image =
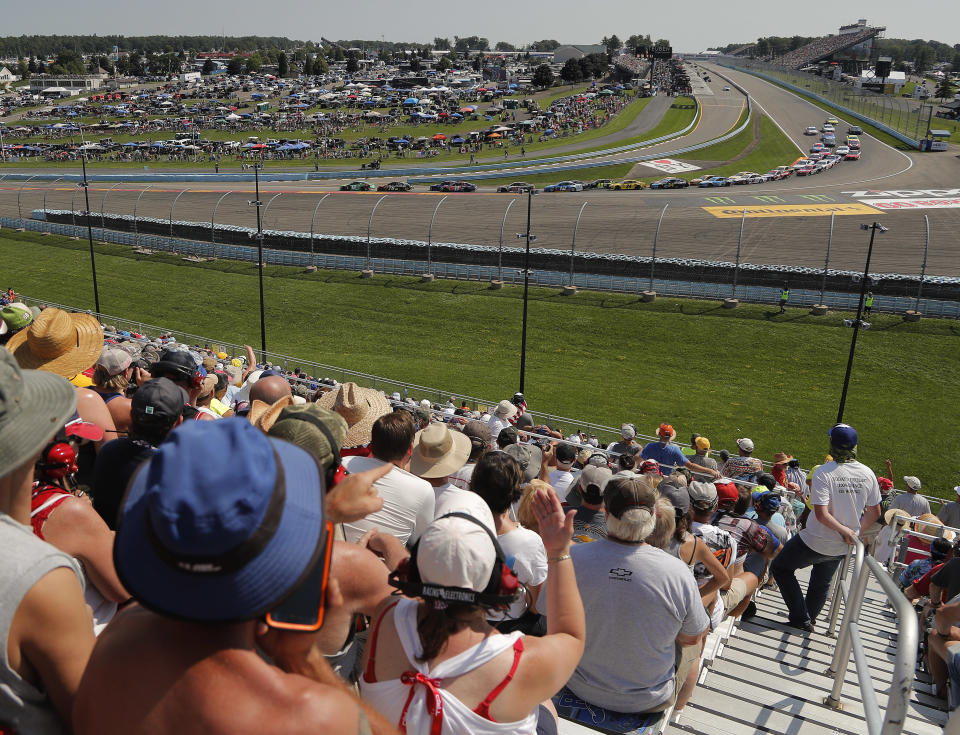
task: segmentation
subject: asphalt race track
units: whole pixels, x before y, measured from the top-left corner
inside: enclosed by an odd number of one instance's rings
[[[746,207],[741,262],[823,266],[831,212],[835,212],[830,268],[863,269],[868,234],[858,228],[876,219],[890,229],[875,241],[872,272],[920,273],[928,215],[931,232],[927,274],[960,276],[960,166],[955,151],[944,153],[899,152],[864,134],[862,160],[845,162],[812,178],[714,189],[539,194],[532,201],[532,230],[540,247],[569,249],[581,203],[587,202],[576,236],[576,250],[649,255],[658,219],[666,206],[657,246],[658,257],[691,257],[731,261],[735,258],[743,211]],[[192,183],[150,185],[138,183],[90,186],[91,210],[132,214],[136,203],[138,217],[170,218],[173,201],[183,189],[173,211],[173,218],[209,223],[217,200],[216,223],[256,227],[252,183]],[[735,125],[744,101],[738,91],[723,92],[723,74],[749,90],[759,111],[765,112],[805,151],[813,139],[802,135],[804,126],[823,123],[826,112],[784,90],[746,74],[707,65],[713,76],[710,93],[700,97],[704,119],[688,136],[642,151],[665,152],[721,135]],[[382,195],[374,193],[340,193],[339,182],[269,183],[261,188],[265,229],[310,231],[313,212],[315,233],[366,236],[371,210]],[[504,213],[515,195],[493,193],[489,185],[484,192],[448,195],[436,214],[432,241],[498,245]],[[442,195],[421,192],[391,194],[379,205],[371,225],[371,235],[427,240],[432,215]],[[48,209],[83,209],[82,196],[72,185],[0,182],[0,212],[16,215],[18,194],[24,215],[43,206],[44,194]],[[509,210],[504,229],[504,245],[518,245],[516,234],[526,231],[526,197]]]

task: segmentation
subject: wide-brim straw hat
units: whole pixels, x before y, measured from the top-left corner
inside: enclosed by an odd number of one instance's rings
[[[448,429],[445,423],[437,422],[418,432],[415,437],[409,466],[410,472],[422,478],[440,478],[445,477],[461,469],[468,460],[472,447],[469,437],[459,431]]]
[[[254,400],[247,415],[249,422],[266,433],[270,430],[284,408],[290,406],[294,403],[292,395],[286,395],[274,403],[270,404],[264,401]]]
[[[31,371],[22,371],[8,352],[0,347],[0,478],[5,476],[33,458],[50,440],[61,426],[73,415],[76,404],[76,392],[73,386],[60,376]]]
[[[392,412],[392,407],[386,396],[380,391],[359,386],[351,381],[340,385],[336,389],[325,394],[316,402],[322,407],[339,413],[346,421],[349,428],[343,444],[345,448],[367,445],[371,439],[371,432],[373,424],[379,417]]]
[[[884,513],[884,520],[885,524],[890,525],[896,516],[910,517],[908,513],[904,510],[899,508],[891,508]]]
[[[39,370],[56,374],[69,379],[94,365],[103,350],[103,331],[99,322],[91,314],[71,313],[55,308],[47,308],[27,328],[14,335],[7,344],[7,349],[13,354],[21,368]]]
[[[793,456],[782,452],[777,452],[774,456],[772,464],[775,465],[786,464],[793,460]]]

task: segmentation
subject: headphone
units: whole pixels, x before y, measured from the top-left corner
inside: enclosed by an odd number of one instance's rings
[[[150,365],[150,371],[153,377],[169,377],[176,382],[188,382],[192,390],[199,390],[202,386],[205,375],[205,371],[200,366],[193,370],[173,361],[165,360],[160,360]]]
[[[419,540],[413,547],[410,557],[401,562],[395,571],[390,574],[388,580],[391,585],[408,597],[421,597],[446,602],[454,602],[470,604],[499,609],[506,609],[517,596],[521,586],[517,576],[506,562],[505,555],[494,534],[485,525],[475,518],[463,512],[451,512],[439,518],[455,517],[463,518],[479,526],[486,532],[494,546],[496,558],[488,583],[481,592],[459,587],[448,587],[426,583],[421,580],[417,562]]]
[[[78,471],[76,460],[76,452],[73,446],[68,442],[54,441],[47,445],[43,450],[35,466],[36,470],[42,474],[45,479],[52,480],[62,479],[74,474]]]
[[[326,439],[330,448],[333,458],[331,465],[327,468],[325,477],[326,483],[326,491],[328,492],[348,476],[340,454],[338,443],[325,423],[315,416],[303,411],[286,413],[283,420],[292,419],[304,421],[316,427]]]

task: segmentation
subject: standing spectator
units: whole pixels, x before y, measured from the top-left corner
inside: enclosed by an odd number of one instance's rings
[[[737,480],[741,479],[748,480],[763,472],[763,465],[761,460],[751,456],[754,450],[754,442],[749,438],[737,438],[738,456],[729,458],[720,469],[720,473],[723,477]]]
[[[646,460],[650,459],[655,460],[659,463],[661,473],[665,476],[669,476],[673,471],[674,467],[688,466],[691,471],[712,477],[719,477],[719,472],[697,464],[686,457],[677,445],[671,442],[677,434],[670,424],[661,424],[658,430],[658,442],[648,444],[641,453],[641,457]]]
[[[118,432],[128,433],[131,425],[131,400],[125,395],[133,373],[131,356],[126,350],[106,345],[95,365],[92,390],[100,395],[109,410]]]
[[[435,422],[416,433],[410,462],[410,471],[430,484],[435,494],[435,501],[439,502],[449,490],[459,491],[459,487],[451,482],[451,477],[464,466],[472,450],[472,445],[468,437],[458,430],[451,430],[443,422]]]
[[[900,509],[905,510],[912,518],[931,513],[929,502],[926,498],[918,494],[921,487],[921,482],[916,476],[904,476],[903,479],[906,486],[906,492],[898,494],[894,499],[890,507],[896,509]]]
[[[357,521],[343,524],[346,541],[355,543],[366,532],[372,529],[395,536],[404,545],[414,543],[433,519],[436,496],[429,483],[409,471],[416,433],[412,417],[408,411],[402,410],[382,415],[374,421],[370,430],[370,457],[353,456],[343,457],[343,465],[349,473],[358,473],[388,464],[394,465],[389,472],[374,484],[383,501],[383,508]],[[363,438],[355,433],[352,442]]]
[[[68,733],[77,691],[94,642],[93,625],[84,599],[79,567],[71,557],[36,537],[30,529],[30,501],[35,462],[51,435],[51,428],[63,425],[76,409],[76,389],[60,376],[33,370],[21,370],[9,352],[0,347],[0,546],[4,550],[0,568],[0,613],[4,622],[0,631],[0,652],[4,658],[0,671],[0,711],[4,728],[20,733]]]
[[[503,400],[498,403],[489,421],[490,432],[492,441],[496,441],[501,430],[506,427],[511,425],[511,421],[518,413],[516,406],[511,401]]]
[[[556,491],[561,498],[565,497],[576,480],[576,475],[571,471],[576,460],[577,452],[573,445],[565,443],[559,443],[555,449],[556,467],[548,476],[548,482]]]
[[[710,626],[693,577],[683,562],[644,542],[654,529],[657,492],[639,479],[615,478],[607,484],[604,494],[608,539],[577,545],[571,549],[578,587],[585,604],[587,627],[586,645],[583,656],[567,684],[567,689],[586,703],[618,712],[660,712],[673,704],[699,650],[702,635]],[[611,624],[612,620],[644,621],[640,629]],[[549,621],[554,613],[552,601],[546,612]],[[682,653],[677,664],[678,645]]]
[[[784,313],[787,304],[790,296],[789,285],[785,283],[780,291],[779,296],[779,313]]]
[[[954,487],[954,491],[957,497],[957,499],[943,504],[937,516],[945,526],[953,528],[960,528],[960,485]]]
[[[517,425],[518,420],[521,415],[527,414],[528,406],[523,393],[516,392],[510,402],[516,407],[517,411],[510,419],[510,423],[513,425]]]
[[[643,446],[635,440],[636,434],[636,429],[634,425],[630,423],[623,423],[620,428],[622,439],[619,441],[613,442],[607,447],[607,451],[617,454],[624,454],[637,455],[643,450]]]
[[[838,424],[829,431],[831,461],[822,465],[812,474],[812,500],[814,508],[805,528],[789,540],[770,568],[788,608],[790,625],[812,633],[816,620],[825,603],[831,580],[836,569],[843,560],[848,546],[853,545],[879,516],[880,494],[876,476],[870,469],[856,460],[858,440],[857,432],[850,425]],[[812,566],[806,596],[801,590],[796,578],[796,569]]]

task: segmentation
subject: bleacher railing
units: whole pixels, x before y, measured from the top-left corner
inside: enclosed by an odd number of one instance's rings
[[[849,559],[853,557],[853,573],[845,589],[842,580],[840,586],[846,600],[845,610],[834,655],[827,674],[835,680],[830,695],[824,700],[825,704],[835,709],[842,708],[841,694],[851,652],[855,662],[864,715],[869,735],[898,735],[902,732],[912,691],[919,640],[918,626],[912,605],[878,561],[865,553],[864,545],[858,540],[849,552],[841,569],[847,571]],[[870,674],[858,621],[861,608],[871,574],[875,578],[897,614],[898,640],[890,687],[888,691],[886,709],[882,710],[877,702],[876,687]]]

